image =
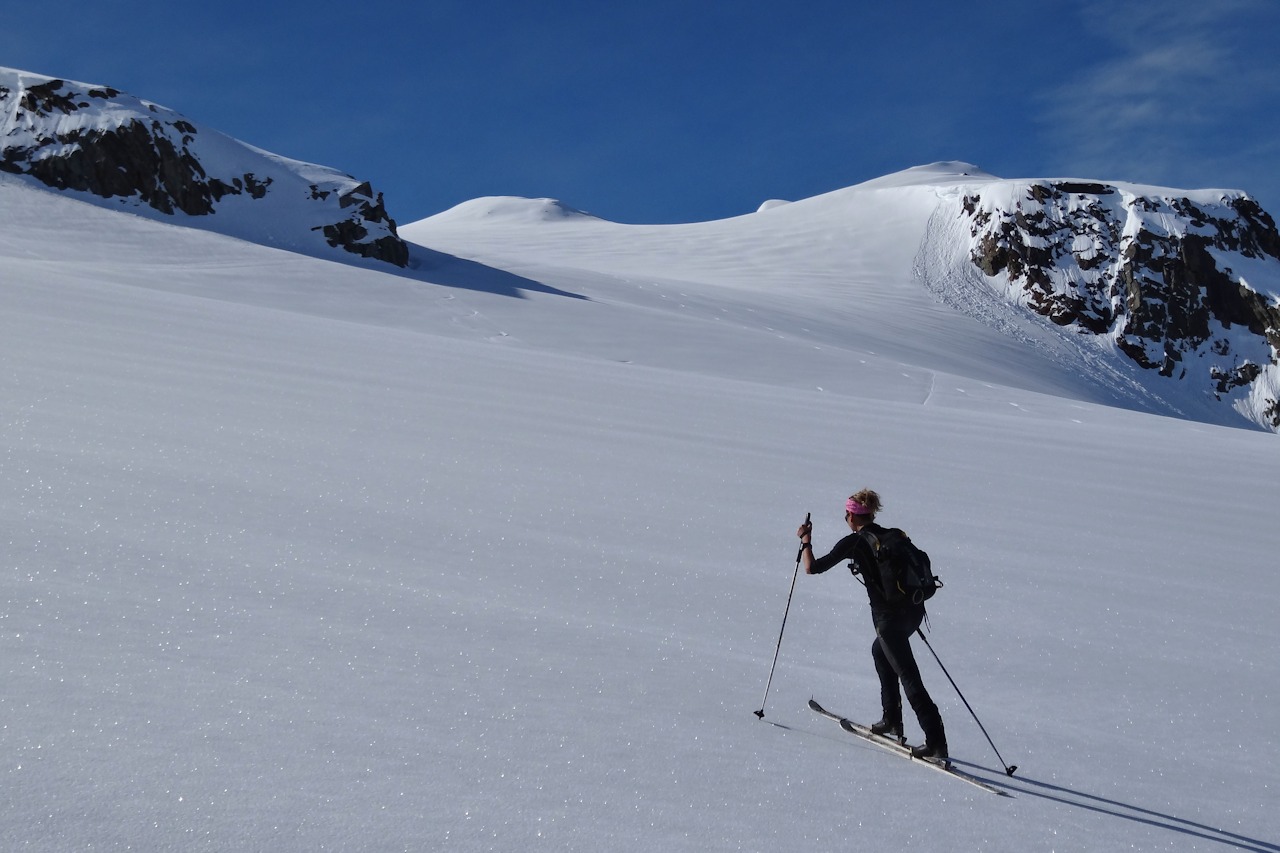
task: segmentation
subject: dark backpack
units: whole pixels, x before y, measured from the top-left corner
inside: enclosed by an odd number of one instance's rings
[[[930,558],[927,553],[914,544],[903,530],[889,527],[878,534],[863,530],[862,536],[872,548],[877,560],[884,597],[892,605],[921,604],[930,599],[944,583],[932,573]]]

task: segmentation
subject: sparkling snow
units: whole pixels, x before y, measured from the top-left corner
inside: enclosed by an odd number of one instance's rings
[[[1163,417],[1063,360],[948,306],[913,273],[945,168],[714,223],[653,227],[613,225],[547,201],[482,202],[401,228],[420,247],[408,275],[311,258],[99,208],[0,174],[0,384],[6,569],[0,598],[2,849],[361,851],[1278,850],[1280,584],[1275,573],[1280,464],[1276,435]],[[926,649],[917,650],[961,766],[1014,795],[996,798],[863,745],[805,708],[809,696],[865,721],[879,712],[864,593],[843,570],[798,580],[763,723],[757,717],[795,564],[795,526],[811,510],[820,550],[841,535],[843,498],[862,485],[881,490],[889,520],[928,548],[947,586],[933,604],[931,641],[1017,775],[1009,778]]]

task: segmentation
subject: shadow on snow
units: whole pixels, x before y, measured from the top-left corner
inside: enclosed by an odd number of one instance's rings
[[[1021,776],[1010,779],[1001,773],[987,780],[995,785],[1023,794],[1154,827],[1222,844],[1242,850],[1258,853],[1280,853],[1280,845],[1220,829],[1205,824],[1138,806]],[[996,774],[991,769],[952,759],[955,764]]]
[[[526,293],[541,293],[585,300],[585,296],[567,291],[500,269],[415,244],[410,243],[411,252],[409,267],[404,270],[378,268],[382,271],[402,275],[433,284],[518,298],[527,298]]]
[[[1252,853],[1280,853],[1280,844],[1250,837],[1170,814],[1087,793],[1064,786],[1040,781],[1021,775],[1010,777],[1000,770],[969,762],[952,758],[954,764],[988,783],[1012,794],[1038,798],[1212,842]],[[829,738],[814,731],[769,720],[763,721],[788,731],[852,743],[852,738]]]

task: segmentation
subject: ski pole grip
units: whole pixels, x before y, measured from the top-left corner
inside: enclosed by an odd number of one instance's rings
[[[802,541],[797,554],[797,570],[803,554],[804,545]],[[805,521],[801,529],[810,527],[811,523],[811,513],[807,512]]]

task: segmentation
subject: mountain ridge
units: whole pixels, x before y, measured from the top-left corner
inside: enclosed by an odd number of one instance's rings
[[[408,237],[497,265],[537,254],[566,267],[652,276],[678,276],[740,290],[838,293],[860,279],[872,288],[923,286],[935,299],[1031,348],[1044,352],[1131,405],[1180,417],[1276,430],[1280,423],[1280,385],[1276,345],[1280,338],[1280,240],[1271,217],[1246,193],[1229,190],[1184,190],[1067,178],[1003,179],[970,164],[949,162],[916,167],[857,185],[713,222],[654,226],[560,219],[554,226],[525,214],[550,202],[487,199],[487,217],[468,217],[468,203],[404,227]],[[867,303],[869,293],[850,291],[846,301]],[[856,316],[847,316],[849,332],[857,335]]]
[[[516,245],[541,255],[578,241],[562,262],[609,274],[624,269],[727,286],[839,294],[844,280],[874,269],[894,288],[923,286],[938,301],[1025,344],[1068,354],[1071,368],[1138,406],[1194,419],[1228,423],[1234,416],[1256,428],[1280,432],[1280,235],[1271,216],[1246,193],[1232,190],[1182,190],[1075,178],[1003,179],[961,160],[921,165],[788,204],[768,200],[755,212],[712,222],[652,226],[611,223],[552,198],[480,197],[398,230],[379,191],[341,171],[272,154],[198,125],[177,112],[109,88],[0,68],[0,169],[95,203],[330,259],[332,248],[431,277],[441,239],[458,239],[459,253],[505,227],[529,232],[471,257],[496,269],[518,265]],[[646,252],[669,261],[662,269]],[[767,257],[769,246],[791,247]],[[416,253],[401,231],[419,243]]]

